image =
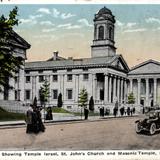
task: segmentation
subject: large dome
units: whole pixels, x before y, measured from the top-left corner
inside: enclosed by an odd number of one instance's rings
[[[110,10],[104,6],[104,7],[99,10],[98,13],[99,15],[106,14],[112,14],[111,10]]]

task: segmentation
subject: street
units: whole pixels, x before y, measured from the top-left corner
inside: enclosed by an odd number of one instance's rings
[[[17,128],[5,129],[0,129],[0,150],[99,150],[122,149],[152,149],[160,149],[160,134],[156,134],[152,136],[145,134],[136,134],[135,129],[134,123],[139,117],[127,117],[125,118],[117,118],[107,119],[96,121],[88,121],[67,123],[63,123],[46,125],[46,130],[44,133],[34,134],[25,134],[26,127]]]

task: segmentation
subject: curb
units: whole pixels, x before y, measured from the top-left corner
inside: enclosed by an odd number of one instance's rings
[[[138,115],[133,115],[135,116],[127,116],[111,117],[99,117],[99,119],[90,119],[86,120],[82,119],[66,120],[56,121],[47,121],[43,123],[48,126],[49,125],[53,125],[68,124],[79,123],[83,123],[94,122],[99,121],[114,120],[112,119],[116,120],[121,119],[121,120],[125,118],[125,119],[128,118],[126,119],[131,118],[138,117]],[[26,126],[26,123],[24,122],[19,122],[21,123],[6,124],[0,124],[0,129],[6,129],[17,128],[21,128]]]

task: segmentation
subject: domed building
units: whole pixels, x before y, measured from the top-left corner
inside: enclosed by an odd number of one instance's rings
[[[29,104],[33,102],[34,97],[37,97],[39,105],[40,103],[39,98],[39,94],[40,88],[46,79],[50,84],[50,95],[48,105],[51,106],[57,106],[57,100],[60,93],[62,94],[63,106],[65,109],[76,112],[80,110],[80,107],[78,107],[78,99],[81,89],[86,88],[88,95],[88,100],[93,96],[95,107],[95,111],[98,111],[100,106],[105,106],[103,107],[108,108],[112,111],[114,107],[116,102],[118,102],[119,106],[127,103],[127,98],[129,94],[133,92],[135,100],[135,105],[137,110],[139,110],[141,106],[153,106],[160,103],[160,97],[158,96],[160,92],[160,63],[152,60],[145,62],[134,67],[130,69],[127,64],[122,55],[116,53],[116,50],[114,38],[115,25],[116,21],[114,16],[108,8],[104,7],[95,14],[93,21],[94,23],[94,36],[93,43],[91,47],[91,58],[86,58],[76,59],[70,58],[66,59],[58,55],[58,51],[54,52],[53,56],[47,61],[26,62],[25,65],[24,86],[21,85],[21,99],[17,94],[19,93],[19,89],[15,87],[15,94],[11,94],[8,96],[8,100],[20,100],[25,104]],[[15,80],[15,86],[20,86],[17,83]]]

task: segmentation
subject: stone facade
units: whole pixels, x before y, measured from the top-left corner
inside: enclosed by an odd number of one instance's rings
[[[76,59],[70,58],[66,59],[59,56],[57,51],[52,55],[54,56],[47,61],[35,62],[27,62],[24,66],[24,70],[20,70],[16,79],[10,79],[9,83],[13,84],[15,88],[14,90],[10,91],[6,100],[19,100],[27,104],[29,104],[33,102],[34,97],[37,97],[39,104],[39,91],[45,79],[50,83],[50,97],[47,105],[52,106],[57,106],[57,102],[58,94],[61,93],[63,100],[63,107],[69,110],[77,112],[80,108],[78,106],[78,96],[81,89],[85,88],[88,93],[88,100],[92,95],[95,103],[95,110],[98,111],[98,107],[103,106],[111,109],[112,110],[117,100],[119,105],[127,103],[127,97],[129,93],[133,92],[135,99],[135,106],[139,107],[142,106],[153,106],[160,103],[160,63],[152,60],[140,64],[130,69],[121,55],[116,54],[116,49],[114,39],[114,29],[115,19],[110,10],[104,7],[94,16],[94,37],[93,44],[91,47],[91,58]],[[25,47],[17,48],[16,46],[16,53],[25,56],[26,51],[29,47],[21,38],[17,43],[23,43]],[[0,99],[5,99],[5,95],[1,95]]]

